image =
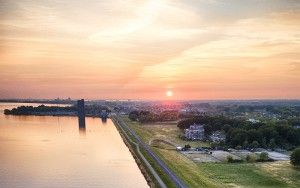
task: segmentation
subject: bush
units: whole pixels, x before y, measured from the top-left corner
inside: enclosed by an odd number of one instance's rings
[[[246,157],[246,161],[250,163],[257,161],[256,160],[256,156],[254,155],[248,154]]]
[[[270,158],[269,157],[267,152],[263,152],[259,155],[259,159],[255,160],[258,162],[273,162],[274,160]]]
[[[190,149],[192,147],[188,144],[183,147],[186,149]]]
[[[239,163],[243,161],[239,159],[233,159],[233,157],[229,155],[227,157],[227,162],[230,163]]]
[[[291,155],[290,160],[291,164],[295,166],[300,166],[300,148],[298,148],[294,150]]]
[[[237,150],[241,150],[242,148],[243,147],[239,145],[234,148]]]
[[[262,152],[260,155],[260,160],[263,161],[267,161],[269,159],[268,154],[267,152]]]
[[[229,155],[228,157],[227,155],[227,159],[228,163],[233,163],[233,157]]]

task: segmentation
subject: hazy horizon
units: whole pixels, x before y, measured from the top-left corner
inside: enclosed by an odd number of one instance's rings
[[[105,99],[180,100],[277,99],[300,99],[300,0],[260,0],[244,1],[187,0],[101,1],[55,1],[45,0],[41,1],[23,0],[10,1],[0,0],[0,85],[1,89],[0,98],[68,98]]]

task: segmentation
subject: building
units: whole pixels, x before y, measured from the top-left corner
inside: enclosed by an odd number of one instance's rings
[[[185,129],[185,137],[190,140],[203,140],[204,138],[204,126],[202,125],[196,124],[192,124],[194,125],[189,125],[191,126],[187,129]]]
[[[215,131],[217,132],[212,133],[209,138],[211,138],[209,139],[213,142],[221,142],[226,140],[226,137],[224,133],[220,131]]]
[[[85,128],[85,110],[84,99],[80,99],[82,100],[78,100],[77,103],[77,111],[79,123],[79,128]]]
[[[260,121],[261,120],[252,119],[254,118],[250,118],[246,121],[253,123],[259,123]]]

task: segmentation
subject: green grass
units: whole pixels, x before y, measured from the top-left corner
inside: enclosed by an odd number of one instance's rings
[[[287,183],[275,177],[271,174],[263,171],[259,168],[252,164],[247,164],[245,163],[241,164],[215,163],[202,163],[198,164],[199,170],[203,171],[209,178],[213,180],[222,182],[222,183],[233,187],[237,186],[244,187],[288,187]]]
[[[187,144],[191,145],[192,147],[203,146],[210,146],[210,143],[201,141],[187,141],[183,140],[178,136],[182,133],[175,123],[171,123],[169,124],[165,123],[145,124],[139,124],[141,123],[131,121],[128,117],[124,116],[123,115],[123,120],[141,136],[146,143],[148,143],[153,139],[163,139],[175,144],[176,145],[183,146]]]
[[[258,163],[251,164],[247,163],[232,164],[226,163],[196,163],[186,157],[180,153],[174,150],[168,150],[152,147],[153,151],[190,187],[209,187],[261,187],[259,188],[268,187],[300,187],[300,171],[292,167],[288,162]],[[208,144],[201,142],[187,142],[182,140],[177,136],[180,134],[180,130],[173,124],[169,125],[165,124],[142,125],[139,123],[130,121],[127,117],[122,117],[131,128],[135,130],[140,137],[147,143],[151,140],[156,138],[168,140],[177,144],[184,144],[188,143],[193,146],[195,145]],[[159,168],[154,164],[154,169]],[[163,175],[161,171],[158,174]]]
[[[140,150],[142,154],[143,154],[146,159],[151,165],[155,170],[156,172],[157,173],[168,188],[176,188],[176,186],[171,180],[163,171],[160,167],[148,154],[145,150],[140,147]],[[155,182],[154,182],[156,187],[159,187],[157,182],[156,182],[154,177],[151,173],[149,169],[147,169],[145,164],[144,163],[142,159],[139,160],[143,163],[143,164],[145,168],[146,168],[148,173]],[[123,129],[132,141],[137,142],[135,138],[125,129]],[[135,145],[128,141],[135,153],[138,155],[138,153]],[[127,121],[126,123],[128,123]],[[120,131],[122,131],[121,129]]]
[[[293,167],[289,162],[290,161],[277,161],[279,162],[267,163],[256,163],[256,166],[267,173],[273,174],[276,178],[280,179],[285,182],[291,187],[300,187],[300,169],[298,168]]]
[[[176,188],[176,186],[172,181],[164,172],[158,164],[149,156],[145,150],[141,149],[140,149],[142,153],[147,160],[155,170],[156,172],[160,177],[165,184],[168,188]]]
[[[203,171],[200,171],[197,165],[193,162],[184,156],[180,154],[176,151],[172,151],[154,148],[153,147],[154,152],[176,173],[189,187],[203,187],[207,188],[222,187],[221,183],[217,181],[213,181],[213,180],[207,177]]]

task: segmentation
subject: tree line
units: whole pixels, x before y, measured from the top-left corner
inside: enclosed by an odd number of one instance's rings
[[[236,148],[256,148],[260,147],[265,148],[269,148],[273,149],[278,147],[288,149],[292,149],[295,147],[300,145],[300,129],[293,128],[291,125],[284,124],[271,122],[265,122],[253,123],[248,121],[244,119],[236,119],[223,116],[207,116],[203,115],[190,118],[179,121],[177,126],[181,129],[185,129],[194,123],[204,124],[205,135],[207,136],[216,131],[223,131],[226,136],[226,140],[224,143],[220,143],[220,145],[224,145]]]
[[[174,121],[179,119],[179,115],[178,111],[174,110],[169,110],[163,111],[159,113],[154,113],[150,111],[142,111],[144,110],[138,111],[136,110],[129,113],[129,119],[131,119],[133,121],[138,121],[142,123],[160,122],[165,121]]]

